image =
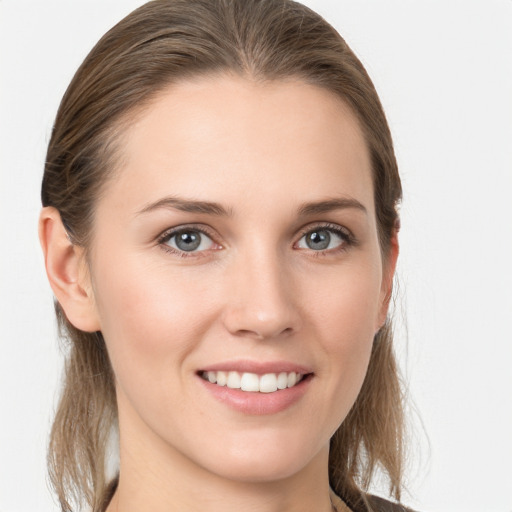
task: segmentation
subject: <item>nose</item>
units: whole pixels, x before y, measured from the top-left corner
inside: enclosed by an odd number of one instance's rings
[[[232,335],[262,340],[289,336],[300,329],[302,320],[298,306],[298,298],[294,290],[294,281],[290,269],[270,250],[268,255],[261,253],[246,258],[242,258],[231,266],[226,283],[226,300],[223,315],[223,321],[226,328]]]

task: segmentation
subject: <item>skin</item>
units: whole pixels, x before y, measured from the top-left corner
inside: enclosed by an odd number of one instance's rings
[[[119,412],[121,467],[119,488],[107,512],[151,510],[225,511],[256,510],[266,512],[330,510],[327,464],[329,440],[354,403],[365,376],[374,335],[385,320],[398,248],[395,239],[385,265],[378,242],[370,162],[364,138],[354,115],[340,99],[319,88],[297,81],[256,83],[244,78],[222,75],[175,84],[163,93],[124,131],[119,169],[97,203],[91,248],[85,260],[82,248],[69,245],[57,211],[46,207],[41,214],[40,235],[51,285],[69,320],[84,331],[102,330],[115,373]],[[212,398],[196,373],[210,364],[241,359],[264,362],[282,360],[306,366],[313,374],[303,397],[279,413],[262,415],[243,414]],[[179,255],[173,241],[159,236],[171,227],[188,226],[208,230],[199,251]],[[187,212],[171,207],[149,207],[168,197],[218,203],[229,215]],[[330,247],[316,251],[307,244],[305,235],[328,225],[350,232],[349,240],[332,232]],[[304,203],[332,200],[356,201],[361,205],[297,214]]]

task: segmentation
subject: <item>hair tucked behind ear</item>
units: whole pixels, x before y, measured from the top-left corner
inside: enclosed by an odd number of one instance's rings
[[[393,338],[391,325],[387,323],[379,332],[375,338],[367,374],[357,400],[346,418],[331,440],[329,465],[331,487],[337,490],[354,509],[362,502],[369,506],[359,489],[368,489],[378,466],[385,469],[389,478],[389,493],[399,501],[402,483],[404,452],[404,418],[403,395],[395,358],[392,347]]]
[[[80,67],[67,90],[59,108],[48,149],[42,188],[43,205],[57,207],[72,242],[88,249],[94,222],[95,205],[105,183],[115,175],[119,154],[119,137],[127,121],[170,84],[193,76],[232,73],[257,81],[295,78],[328,90],[346,102],[356,114],[365,136],[372,163],[375,206],[382,254],[386,258],[397,221],[397,205],[401,197],[401,187],[390,133],[378,96],[364,68],[339,34],[319,16],[307,8],[290,0],[154,0],[133,12],[103,36]],[[116,427],[116,406],[114,380],[102,334],[82,332],[71,325],[57,304],[57,315],[67,350],[64,384],[51,435],[49,454],[50,477],[63,511],[72,511],[75,502],[84,502],[95,511],[102,510],[107,483],[105,473],[107,442],[112,429]],[[332,440],[329,467],[331,485],[337,493],[354,503],[365,500],[362,490],[367,488],[377,467],[382,467],[389,477],[391,493],[398,499],[400,495],[403,453],[403,403],[392,346],[391,328],[387,324],[376,336],[368,372],[356,404]]]
[[[117,407],[113,377],[104,341],[101,333],[86,333],[73,327],[66,319],[60,305],[56,303],[56,312],[60,333],[63,340],[71,340],[70,346],[66,347],[67,355],[64,372],[65,378],[58,408],[54,421],[50,437],[49,456],[50,479],[59,497],[62,511],[73,511],[72,503],[85,501],[98,510],[99,495],[98,491],[106,488],[106,468],[108,440],[116,418]]]

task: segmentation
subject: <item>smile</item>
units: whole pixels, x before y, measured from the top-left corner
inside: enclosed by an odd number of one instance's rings
[[[268,373],[261,375],[255,373],[231,371],[204,371],[199,374],[203,379],[218,386],[225,386],[232,389],[239,389],[246,392],[273,393],[282,390],[293,387],[299,383],[304,378],[304,374],[293,372]]]

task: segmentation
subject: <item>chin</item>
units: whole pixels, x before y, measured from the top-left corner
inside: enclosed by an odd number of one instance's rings
[[[243,461],[232,461],[226,458],[222,467],[206,467],[205,469],[214,474],[224,479],[236,482],[245,483],[269,483],[283,480],[289,478],[298,473],[305,467],[296,461],[278,461],[273,457],[269,457],[264,463],[258,463]]]
[[[262,440],[257,443],[248,439],[246,445],[239,449],[235,447],[225,450],[220,454],[202,464],[204,469],[223,478],[233,481],[251,483],[268,483],[287,479],[305,470],[312,465],[315,465],[315,459],[328,459],[328,442],[325,449],[307,449],[307,443],[303,442],[302,445],[291,442],[269,443]]]

